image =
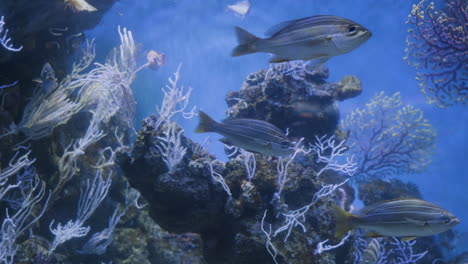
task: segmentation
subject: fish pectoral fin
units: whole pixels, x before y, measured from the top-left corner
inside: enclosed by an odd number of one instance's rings
[[[274,54],[270,60],[269,59],[269,63],[280,63],[288,61],[290,61],[290,59],[283,57]]]
[[[35,78],[31,80],[33,81],[31,82],[42,83],[44,82],[39,78]]]
[[[406,242],[404,241],[410,241],[415,239],[418,237],[402,237],[401,240],[402,241]]]
[[[365,234],[365,236],[373,238],[375,238],[384,237],[380,234],[375,232],[369,232]]]
[[[272,149],[272,143],[268,141],[257,139],[256,138],[256,142],[260,145],[261,145],[261,147],[268,149]]]
[[[408,218],[405,218],[405,220],[419,226],[428,226],[428,223],[426,221],[422,221]]]
[[[221,138],[218,140],[224,144],[229,145],[234,145],[226,138]]]

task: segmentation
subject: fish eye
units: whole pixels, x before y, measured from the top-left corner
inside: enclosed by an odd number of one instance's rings
[[[449,216],[446,214],[441,214],[441,220],[444,224],[448,224],[451,220]]]
[[[358,26],[354,25],[352,25],[348,27],[347,30],[346,34],[349,36],[352,36],[358,33]]]

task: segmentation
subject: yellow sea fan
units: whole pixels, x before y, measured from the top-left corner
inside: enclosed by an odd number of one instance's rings
[[[88,3],[87,4],[86,0],[64,0],[65,5],[72,8],[73,11],[78,12],[86,11],[91,12],[97,11],[97,9]]]

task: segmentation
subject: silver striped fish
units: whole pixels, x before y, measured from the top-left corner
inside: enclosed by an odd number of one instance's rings
[[[448,230],[460,222],[458,218],[441,207],[420,199],[400,199],[382,202],[363,208],[358,216],[348,213],[337,206],[334,207],[334,211],[336,222],[335,236],[340,237],[353,228],[360,228],[371,231],[367,235],[372,237],[389,236],[401,237],[405,240],[409,240],[418,237],[434,235]]]
[[[196,130],[197,133],[212,132],[218,133],[224,136],[220,141],[224,143],[242,148],[248,151],[262,154],[266,156],[283,156],[291,154],[294,151],[293,144],[281,130],[275,126],[267,122],[253,119],[229,119],[219,123],[215,121],[205,113],[201,111],[199,113],[199,124]]]
[[[238,56],[258,52],[272,53],[274,55],[269,62],[275,63],[293,60],[312,60],[312,64],[319,65],[325,62],[331,57],[347,53],[358,47],[370,38],[372,34],[369,30],[362,26],[351,20],[336,16],[324,15],[320,15],[283,22],[274,26],[267,31],[268,38],[259,38],[239,27],[235,28],[236,35],[239,43],[232,52],[232,56]]]

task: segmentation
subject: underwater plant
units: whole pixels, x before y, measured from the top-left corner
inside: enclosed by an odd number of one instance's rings
[[[181,145],[181,135],[183,132],[182,128],[177,131],[178,127],[175,122],[167,124],[167,129],[163,131],[162,135],[157,137],[158,143],[156,146],[160,151],[163,156],[163,159],[167,166],[170,172],[173,171],[183,158],[186,153],[187,149]]]
[[[404,58],[408,64],[412,63],[418,71],[416,79],[419,81],[419,86],[429,102],[435,104],[440,107],[445,107],[460,103],[465,105],[468,99],[468,51],[468,9],[466,0],[446,0],[443,8],[436,9],[434,2],[429,2],[426,0],[421,0],[418,4],[414,4],[411,12],[406,23],[412,25],[408,32],[406,54]]]
[[[162,124],[169,122],[170,120],[175,114],[180,113],[185,119],[189,119],[196,115],[195,111],[196,107],[194,107],[189,111],[185,111],[189,104],[189,100],[192,90],[191,86],[185,92],[184,86],[178,85],[179,80],[180,76],[180,71],[181,65],[179,65],[176,71],[173,75],[173,77],[168,78],[169,84],[160,90],[164,93],[160,108],[159,106],[156,107],[156,111],[159,117],[155,125],[155,130],[158,130]]]
[[[341,123],[342,129],[351,131],[348,141],[350,148],[348,153],[355,156],[358,167],[354,181],[362,181],[372,178],[383,178],[399,174],[405,174],[423,171],[429,165],[435,145],[436,134],[428,120],[424,118],[423,111],[410,105],[403,105],[400,93],[396,93],[389,97],[382,92],[376,95],[367,103],[365,108],[357,108],[347,116]]]
[[[35,256],[32,264],[60,264],[56,259],[56,257],[52,254],[53,255],[48,255],[40,253],[41,254],[39,254]]]
[[[357,167],[352,158],[340,159],[345,148],[344,146],[345,140],[336,144],[334,135],[328,138],[324,137],[317,138],[317,141],[311,149],[307,150],[301,145],[302,141],[297,142],[294,152],[284,161],[279,160],[277,165],[279,191],[275,193],[271,202],[276,210],[287,209],[279,212],[277,217],[284,218],[282,225],[273,231],[270,224],[270,230],[266,231],[264,227],[264,220],[268,211],[265,210],[261,223],[261,228],[266,237],[266,248],[276,264],[277,250],[271,239],[285,232],[283,243],[287,242],[294,228],[299,227],[303,233],[307,233],[306,221],[308,212],[323,198],[330,195],[349,181],[356,171]],[[332,184],[322,184],[321,188],[312,195],[311,201],[307,204],[297,209],[287,211],[288,205],[281,201],[281,193],[285,184],[288,180],[288,167],[294,159],[299,153],[306,154],[312,153],[318,156],[317,162],[324,165],[320,171],[315,175],[318,179],[321,173],[328,170],[344,175],[345,179],[338,183]],[[317,243],[315,254],[319,254],[343,245],[350,234],[348,234],[341,242],[333,246],[325,245],[329,239]],[[328,156],[323,152],[330,152]]]
[[[23,47],[21,46],[20,45],[17,49],[11,43],[11,39],[8,35],[8,29],[5,28],[5,25],[4,16],[0,16],[0,45],[5,49],[8,51],[13,52],[17,52],[21,51]],[[7,88],[12,87],[18,84],[18,80],[8,84],[0,84],[0,95],[2,95],[0,102],[0,107],[4,105],[4,89]],[[13,133],[15,128],[11,128],[5,133],[0,134],[0,139]]]
[[[379,238],[375,238],[368,241],[363,236],[359,236],[354,239],[353,245],[354,251],[353,253],[354,263],[364,263],[387,264],[409,264],[416,263],[424,257],[428,252],[427,250],[421,253],[416,253],[413,248],[416,243],[416,240],[410,241],[402,241],[394,237],[387,239]]]
[[[17,48],[14,47],[13,44],[10,43],[11,39],[12,38],[8,37],[8,29],[5,29],[5,27],[4,16],[1,16],[0,19],[0,44],[6,49],[10,51],[15,52],[21,51],[23,47],[21,46],[20,46]]]
[[[91,184],[89,180],[86,183],[86,189],[80,193],[80,198],[78,204],[78,212],[75,220],[70,220],[65,224],[58,223],[55,228],[52,227],[55,220],[52,220],[49,226],[50,231],[54,234],[55,237],[52,246],[49,251],[51,253],[61,244],[73,238],[86,236],[90,230],[90,226],[83,227],[84,223],[94,212],[101,203],[106,198],[111,182],[111,172],[107,177],[107,179],[103,179],[101,170],[98,170]]]
[[[18,249],[17,241],[20,236],[42,217],[48,205],[50,197],[50,192],[47,196],[45,182],[41,181],[36,173],[33,180],[29,184],[28,192],[24,194],[21,204],[17,210],[10,210],[14,212],[10,217],[10,211],[6,208],[6,216],[2,222],[0,232],[0,263],[10,264],[14,263],[14,258]],[[11,166],[7,168],[5,174],[10,172],[14,169],[21,167],[29,166],[30,162],[27,156],[30,153],[27,153],[21,157],[20,157],[13,167]],[[5,192],[17,187],[20,183],[15,184],[17,185],[8,185],[6,189],[0,190],[4,196]],[[45,197],[46,197],[40,209],[37,208],[43,199]],[[1,173],[0,178],[2,178]]]

